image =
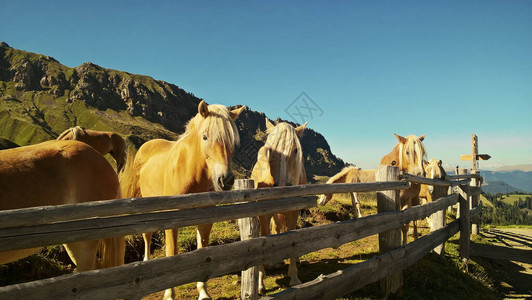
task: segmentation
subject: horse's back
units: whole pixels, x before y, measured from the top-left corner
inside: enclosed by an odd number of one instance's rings
[[[89,146],[81,142],[69,140],[54,140],[39,144],[7,150],[0,151],[0,206],[0,210],[46,205],[54,205],[112,199],[118,196],[119,185],[117,175],[104,157]]]

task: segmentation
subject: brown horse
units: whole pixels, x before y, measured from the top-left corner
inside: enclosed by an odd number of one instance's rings
[[[390,153],[384,156],[381,161],[381,165],[386,165],[397,166],[400,170],[416,176],[425,176],[425,172],[423,166],[423,162],[426,155],[426,149],[422,142],[425,138],[425,134],[419,137],[411,135],[406,138],[395,134],[398,142]],[[401,191],[401,203],[402,209],[410,208],[415,205],[419,205],[420,184],[411,183],[409,188]],[[407,244],[407,235],[409,224],[405,224],[402,229],[403,233],[403,244]],[[414,220],[414,238],[417,239],[418,235],[416,222]]]
[[[376,169],[365,170],[361,170],[360,168],[353,166],[348,166],[328,180],[326,184],[341,183],[351,183],[372,182],[376,182],[375,173]],[[350,193],[352,204],[358,218],[362,217],[360,205],[360,202],[358,198],[358,193]],[[332,198],[332,194],[327,194],[325,195],[321,195],[318,204],[323,205],[327,204]]]
[[[259,149],[258,154],[257,162],[253,168],[251,177],[255,183],[255,188],[306,184],[306,178],[301,145],[299,139],[306,127],[306,123],[296,128],[287,123],[280,123],[275,126],[266,118],[267,131],[268,135],[265,145]],[[270,235],[270,222],[273,216],[277,233],[295,229],[297,225],[298,211],[291,211],[275,215],[267,215],[259,216],[261,236]],[[288,274],[291,279],[290,285],[295,285],[301,283],[298,277],[296,263],[297,258],[290,258]],[[263,281],[265,273],[264,266],[260,266],[259,277],[259,292],[263,293],[265,289]]]
[[[442,161],[433,158],[429,161],[424,161],[424,168],[427,178],[437,179],[447,180],[447,175],[442,165]],[[446,194],[448,187],[436,186],[422,184],[420,190],[419,197],[427,202],[431,202],[434,200],[433,195],[437,195],[441,196]],[[431,217],[426,218],[432,231],[433,226]]]
[[[78,140],[91,146],[103,155],[110,154],[115,159],[117,166],[117,172],[121,171],[126,160],[127,154],[125,140],[118,134],[111,132],[107,132],[85,129],[79,126],[75,126],[66,130],[58,136],[57,140]]]
[[[53,140],[39,144],[0,151],[0,210],[6,210],[51,205],[72,204],[98,200],[104,200],[120,198],[120,188],[118,178],[116,173],[104,157],[89,146],[83,143],[75,141],[61,141]],[[117,266],[124,263],[125,245],[124,236],[106,239],[68,243],[64,245],[70,257],[77,267],[77,271],[84,271],[99,268]],[[0,252],[0,264],[8,263],[35,253],[41,248],[28,249]],[[100,250],[101,260],[96,257]]]
[[[237,127],[234,121],[246,106],[230,111],[227,107],[220,105],[208,105],[202,100],[198,106],[198,114],[190,120],[186,127],[185,133],[176,141],[170,141],[159,139],[148,141],[140,147],[133,161],[129,157],[121,178],[124,194],[128,197],[142,197],[185,194],[212,191],[230,190],[234,181],[231,165],[235,145],[239,144],[239,136]],[[178,251],[177,237],[178,229],[170,229],[165,231],[166,256],[176,255]],[[198,248],[207,247],[212,224],[198,225],[197,234]],[[199,299],[210,299],[205,282],[198,282],[197,287],[199,294]],[[145,260],[149,260],[151,233],[143,234],[145,245]],[[174,297],[173,289],[167,289],[163,299],[170,299]]]

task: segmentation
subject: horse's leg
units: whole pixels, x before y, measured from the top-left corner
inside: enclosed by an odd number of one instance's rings
[[[350,196],[351,194],[352,205],[355,211],[357,218],[361,218],[362,217],[360,203],[358,197],[358,193],[351,193]]]
[[[200,248],[207,247],[209,242],[209,237],[213,224],[201,224],[203,225],[198,225],[197,234],[197,239],[198,249]],[[198,299],[200,300],[207,299],[211,299],[211,297],[206,290],[207,288],[206,282],[197,282],[197,288],[199,295]]]
[[[64,245],[67,252],[69,256],[72,260],[76,266],[76,271],[79,272],[91,270],[95,270],[97,263],[97,252],[99,248],[100,240],[93,240],[89,241],[85,241],[69,243]]]
[[[263,216],[259,216],[260,230],[260,235],[262,236],[266,236],[270,234],[270,220],[272,216],[270,215],[261,215]],[[266,290],[265,289],[264,283],[265,271],[264,265],[260,265],[259,268],[259,276],[258,291],[260,294],[264,294]]]
[[[291,257],[290,259],[290,263],[288,271],[288,275],[291,279],[290,282],[290,286],[301,284],[301,282],[298,277],[298,272],[296,263],[298,258],[296,257]],[[286,220],[286,226],[287,230],[292,230],[296,229],[297,225],[297,221],[299,213],[299,211],[291,211],[286,213],[285,212]]]
[[[150,232],[148,233],[143,233],[142,235],[144,242],[144,248],[145,252],[143,261],[147,261],[149,260],[151,244],[152,234],[154,233]]]
[[[178,254],[178,229],[168,229],[166,230],[165,231],[165,245],[166,257],[172,256]],[[174,292],[173,288],[168,288],[170,289],[166,289],[163,298],[163,300],[173,300],[175,295]]]

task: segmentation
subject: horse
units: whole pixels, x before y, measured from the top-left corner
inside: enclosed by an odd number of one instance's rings
[[[134,157],[130,155],[122,174],[121,181],[124,195],[128,197],[146,197],[228,190],[232,188],[234,177],[231,167],[231,163],[235,145],[239,145],[239,135],[237,127],[234,121],[246,107],[230,110],[225,106],[214,104],[209,106],[202,100],[198,106],[198,113],[187,123],[185,132],[175,141],[160,139],[150,140],[142,145]],[[177,237],[179,229],[166,229],[165,234],[166,257],[176,255],[178,251]],[[197,234],[198,248],[207,247],[212,224],[202,224],[197,226]],[[206,291],[206,282],[197,282],[197,288],[200,299],[212,299]],[[149,260],[150,246],[152,233],[144,233],[145,252],[144,261]],[[174,295],[173,289],[166,289],[163,299],[173,299]]]
[[[0,210],[7,210],[50,205],[72,204],[100,200],[107,200],[119,198],[121,194],[118,177],[112,167],[103,156],[91,147],[83,143],[76,141],[51,140],[43,143],[0,151],[0,206]],[[108,267],[118,266],[124,264],[125,246],[125,236],[97,240],[74,242],[64,244],[68,254],[76,266],[76,271],[84,271]],[[0,264],[11,262],[33,254],[43,247],[0,252]],[[99,251],[101,259],[97,257]]]
[[[438,179],[447,180],[447,174],[442,166],[442,161],[433,158],[429,161],[424,161],[424,168],[427,178]],[[436,186],[422,184],[419,195],[419,199],[425,199],[426,202],[433,202],[433,195],[441,196],[447,193],[448,187]],[[427,220],[432,231],[433,226],[432,221],[432,215],[426,219]]]
[[[416,176],[425,176],[425,171],[423,165],[424,158],[426,157],[426,148],[422,142],[425,138],[425,134],[419,137],[412,135],[405,137],[394,134],[398,141],[391,152],[383,157],[381,160],[381,165],[397,166],[400,170]],[[409,208],[415,205],[419,205],[419,195],[421,187],[420,184],[412,183],[411,182],[410,187],[400,192],[402,210],[403,209]],[[409,224],[405,224],[402,229],[403,237],[403,245],[407,243],[407,233],[409,228]],[[414,220],[414,239],[418,239],[417,225]]]
[[[127,157],[126,144],[124,139],[119,135],[113,132],[108,132],[85,129],[79,126],[75,126],[66,130],[60,134],[57,140],[78,140],[87,144],[103,155],[109,154],[115,159],[117,166],[117,172],[121,172]]]
[[[338,173],[329,179],[325,184],[342,183],[351,183],[372,182],[376,182],[375,173],[376,169],[365,170],[361,170],[360,168],[353,166],[349,166],[344,168]],[[357,218],[361,218],[362,216],[360,204],[358,197],[358,193],[352,192],[354,193],[350,193],[353,209],[354,207]],[[320,196],[318,203],[320,205],[324,205],[328,203],[332,198],[332,194],[325,194]]]
[[[307,180],[304,165],[302,149],[299,139],[306,127],[307,123],[296,128],[289,124],[284,122],[279,123],[275,126],[266,118],[267,136],[265,145],[260,148],[257,155],[257,161],[252,170],[251,179],[254,180],[255,188],[264,188],[278,186],[285,186],[306,184]],[[262,237],[270,234],[270,224],[272,217],[275,223],[275,229],[277,233],[295,229],[297,225],[298,211],[291,211],[273,215],[265,215],[259,216],[260,229]],[[288,272],[291,286],[302,283],[298,277],[298,273],[296,263],[297,258],[291,257]],[[263,294],[265,290],[264,281],[265,271],[264,266],[259,266],[259,292]]]

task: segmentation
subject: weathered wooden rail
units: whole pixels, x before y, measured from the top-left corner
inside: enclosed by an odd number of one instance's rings
[[[378,206],[387,205],[387,211],[358,219],[295,230],[282,234],[252,238],[233,243],[199,249],[172,257],[128,264],[120,267],[77,273],[0,288],[0,299],[41,298],[74,299],[139,299],[147,294],[194,281],[201,281],[263,264],[272,264],[289,257],[299,256],[328,247],[334,247],[375,234],[380,234],[382,254],[371,259],[335,273],[321,276],[314,280],[263,298],[296,299],[325,298],[329,299],[346,294],[374,281],[384,280],[385,293],[400,293],[403,270],[460,231],[460,252],[464,260],[469,256],[470,218],[480,212],[480,207],[469,210],[470,198],[481,190],[469,187],[470,179],[479,177],[455,177],[449,181],[422,178],[404,174],[401,181],[395,167],[382,167],[378,170],[390,181],[370,183],[292,186],[267,189],[204,193],[166,197],[137,198],[50,207],[31,208],[0,212],[0,251],[4,251],[76,241],[152,231],[220,221],[253,217],[262,214],[308,208],[316,205],[316,194],[378,191]],[[403,224],[438,213],[459,202],[463,212],[457,221],[444,225],[444,217],[434,232],[404,246],[397,244],[400,229]],[[457,186],[458,193],[443,195],[433,202],[401,211],[398,204],[398,191],[409,187],[409,182],[445,186]],[[391,243],[385,236],[395,236]],[[257,296],[247,293],[248,298],[253,299]]]

